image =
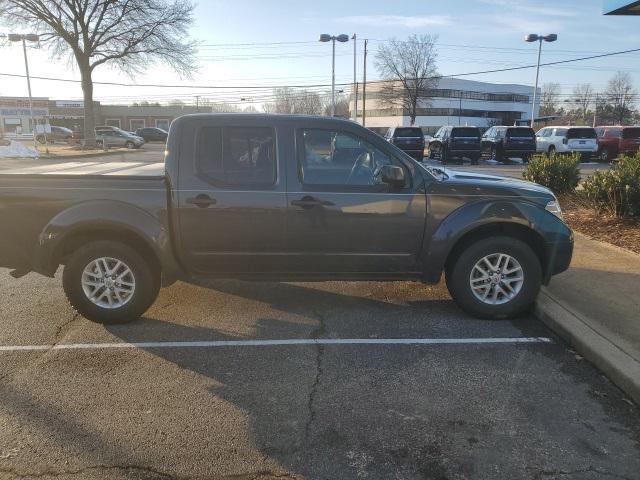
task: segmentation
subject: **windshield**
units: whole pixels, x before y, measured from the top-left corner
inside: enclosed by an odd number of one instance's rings
[[[394,137],[423,137],[422,129],[418,128],[397,128],[394,133]]]
[[[572,128],[568,130],[567,137],[569,139],[593,139],[598,138],[596,134],[595,129],[591,128]]]

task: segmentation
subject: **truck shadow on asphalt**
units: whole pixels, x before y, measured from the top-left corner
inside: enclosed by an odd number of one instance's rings
[[[310,478],[397,478],[474,478],[486,462],[509,463],[504,467],[516,477],[524,475],[516,458],[504,460],[502,451],[512,450],[512,439],[501,434],[502,422],[518,415],[519,407],[505,406],[504,399],[522,395],[513,379],[515,367],[518,377],[531,368],[525,359],[546,346],[520,346],[508,349],[471,346],[428,348],[417,346],[340,346],[306,345],[271,347],[226,347],[211,349],[146,349],[153,355],[215,381],[216,385],[209,388],[212,395],[242,409],[249,418],[249,436],[254,448],[283,470],[268,470],[269,476],[285,472]],[[503,322],[488,322],[464,316],[450,300],[419,300],[399,303],[372,298],[350,295],[300,284],[212,281],[198,287],[267,304],[273,309],[314,322],[263,316],[256,320],[251,338],[390,338],[546,335],[549,331],[529,318]],[[146,341],[235,340],[247,338],[211,327],[179,324],[171,320],[146,318],[135,324],[106,327],[112,334],[127,342]],[[211,410],[210,417],[197,419],[197,425],[218,424],[217,412]],[[211,309],[221,308],[218,297],[214,300],[202,294],[202,302],[212,301]],[[485,451],[489,443],[493,454]]]

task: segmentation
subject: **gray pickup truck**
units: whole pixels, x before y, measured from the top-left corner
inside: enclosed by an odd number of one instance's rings
[[[15,278],[32,271],[52,277],[63,264],[63,288],[73,308],[90,320],[107,323],[135,320],[152,305],[161,287],[180,279],[189,281],[204,277],[286,281],[361,280],[438,282],[444,272],[451,295],[466,312],[482,318],[512,318],[531,307],[540,288],[551,276],[568,268],[573,250],[573,234],[563,221],[557,200],[548,189],[528,182],[485,175],[426,168],[381,137],[350,121],[320,117],[238,114],[199,114],[183,116],[171,124],[164,164],[110,164],[81,166],[44,166],[0,174],[0,267],[10,267]]]

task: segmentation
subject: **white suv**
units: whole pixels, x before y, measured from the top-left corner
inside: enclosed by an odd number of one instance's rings
[[[594,128],[581,126],[582,127],[568,126],[554,126],[540,129],[536,135],[536,147],[537,151],[552,155],[556,153],[581,153],[583,157],[591,157],[597,154],[598,149],[597,136]]]

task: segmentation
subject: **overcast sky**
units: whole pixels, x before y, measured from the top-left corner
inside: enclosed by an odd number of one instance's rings
[[[434,33],[439,36],[438,70],[443,74],[453,74],[531,64],[535,62],[537,44],[526,44],[522,38],[527,33],[558,33],[558,42],[543,45],[543,62],[559,60],[640,47],[640,17],[611,17],[602,15],[602,0],[574,0],[547,2],[520,0],[393,1],[369,0],[365,1],[245,0],[234,1],[208,0],[199,3],[191,36],[202,43],[198,55],[199,69],[191,79],[181,79],[160,63],[143,74],[132,78],[102,66],[94,74],[94,80],[144,83],[225,86],[253,86],[330,84],[331,45],[317,42],[319,33],[357,33],[358,79],[362,77],[362,39],[370,38],[369,79],[377,78],[373,60],[377,46],[392,36],[402,40],[412,34]],[[616,70],[630,71],[636,85],[640,85],[640,52],[562,66],[544,67],[541,73],[541,82],[558,82],[567,94],[576,83],[589,82],[597,89],[602,89]],[[103,86],[95,85],[95,99],[111,102],[129,102],[138,100],[163,101],[175,97],[193,103],[195,94],[232,102],[258,102],[262,92],[269,94],[269,90],[225,90]],[[79,75],[73,64],[64,59],[51,59],[45,49],[29,48],[31,75],[77,79]],[[59,99],[82,98],[79,84],[32,80],[33,95]],[[24,74],[24,65],[19,44],[0,47],[0,73]],[[353,77],[353,45],[352,41],[337,45],[337,82],[350,82]],[[470,79],[495,82],[533,84],[534,69],[463,77]],[[0,95],[26,95],[26,83],[23,79],[0,77]],[[0,32],[9,33],[8,26],[3,26]]]

